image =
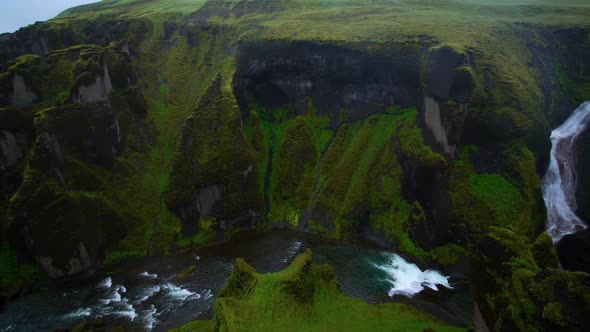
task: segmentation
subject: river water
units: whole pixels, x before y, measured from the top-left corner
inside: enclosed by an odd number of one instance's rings
[[[131,330],[148,331],[163,331],[195,319],[207,319],[212,317],[212,305],[216,295],[225,284],[231,273],[235,259],[241,256],[261,273],[278,271],[288,266],[295,256],[307,248],[312,248],[315,263],[328,263],[334,267],[338,281],[346,294],[372,302],[392,301],[411,304],[448,322],[456,324],[469,324],[472,305],[465,279],[453,276],[449,277],[435,271],[421,271],[418,267],[392,252],[384,251],[369,245],[343,245],[287,230],[277,230],[269,233],[250,232],[241,234],[220,245],[163,257],[146,257],[126,262],[119,267],[101,272],[96,278],[27,295],[8,303],[4,312],[0,313],[0,331],[51,331],[58,328],[71,327],[84,318],[91,319],[97,315],[103,315],[110,324],[125,326]],[[184,280],[176,281],[177,275],[192,265],[196,266],[195,272]]]
[[[552,147],[549,167],[543,180],[542,189],[547,212],[547,232],[556,244],[563,236],[577,232],[586,228],[584,222],[576,215],[577,205],[575,196],[576,192],[576,143],[580,135],[586,131],[590,122],[590,102],[585,102],[577,108],[567,120],[560,126],[551,132]]]

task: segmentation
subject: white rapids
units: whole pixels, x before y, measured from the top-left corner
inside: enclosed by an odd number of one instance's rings
[[[577,108],[569,118],[560,126],[551,132],[551,138],[552,146],[549,167],[543,179],[542,187],[543,195],[547,211],[547,232],[552,238],[555,244],[566,235],[575,233],[586,228],[585,224],[575,213],[577,208],[576,197],[576,156],[575,149],[578,138],[588,127],[590,123],[590,101],[587,101]]]
[[[159,323],[160,314],[167,312],[171,307],[157,309],[155,303],[163,301],[174,307],[180,306],[190,300],[208,299],[213,296],[210,289],[204,289],[202,295],[162,279],[157,275],[146,271],[137,275],[138,279],[144,281],[129,291],[124,285],[115,283],[111,277],[107,277],[98,283],[96,287],[101,294],[99,299],[88,306],[80,307],[58,318],[65,319],[73,319],[91,317],[96,315],[105,316],[116,319],[125,319],[129,321],[140,320],[146,332],[156,328]],[[144,306],[147,301],[153,302]]]
[[[397,294],[412,297],[422,291],[427,287],[438,292],[438,286],[442,286],[450,289],[454,288],[448,282],[449,277],[442,275],[439,271],[429,270],[422,271],[417,265],[408,262],[398,255],[394,254],[389,254],[387,265],[374,265],[378,268],[386,272],[388,276],[388,281],[391,286],[388,295],[392,297]]]

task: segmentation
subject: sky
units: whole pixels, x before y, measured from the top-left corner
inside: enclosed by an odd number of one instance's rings
[[[66,9],[79,5],[97,2],[97,0],[0,0],[0,33],[13,32],[24,26],[35,23],[37,21],[44,21],[54,17]]]

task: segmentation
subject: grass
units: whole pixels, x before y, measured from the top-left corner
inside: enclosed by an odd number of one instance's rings
[[[462,51],[469,50],[476,54],[478,61],[474,64],[479,69],[494,68],[493,80],[495,85],[510,93],[496,94],[496,101],[511,99],[513,94],[520,105],[519,110],[533,115],[534,106],[542,102],[542,92],[536,83],[536,73],[527,66],[534,56],[519,37],[524,34],[530,34],[530,43],[544,46],[544,42],[534,27],[539,26],[564,28],[589,26],[590,5],[583,0],[561,1],[557,3],[547,0],[488,1],[484,0],[379,0],[370,2],[359,0],[305,0],[281,1],[274,9],[270,6],[254,6],[241,17],[235,15],[237,1],[211,2],[204,7],[205,1],[178,0],[174,1],[157,0],[148,2],[120,0],[116,1],[104,1],[69,10],[61,14],[54,22],[66,21],[73,17],[80,19],[96,18],[102,15],[117,15],[122,18],[146,18],[162,22],[165,15],[192,15],[200,9],[223,8],[228,12],[228,17],[208,16],[209,22],[235,26],[245,38],[256,39],[306,40],[356,45],[369,51],[389,48],[386,44],[446,44]]]
[[[502,226],[506,226],[518,219],[519,214],[523,199],[519,189],[504,177],[499,174],[484,174],[471,175],[470,182],[475,197],[485,203],[493,212],[496,218]]]

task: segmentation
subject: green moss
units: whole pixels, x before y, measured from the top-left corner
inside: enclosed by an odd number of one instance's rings
[[[563,326],[567,324],[565,324],[562,310],[563,310],[561,304],[557,303],[549,303],[544,307],[543,312],[543,318],[548,320],[552,322],[554,324],[558,326]]]
[[[39,279],[42,275],[40,270],[37,266],[19,263],[15,254],[7,242],[0,242],[0,297],[9,298],[16,295],[25,287],[35,280]]]
[[[519,190],[513,184],[500,174],[478,174],[470,176],[470,183],[474,196],[485,204],[494,213],[494,217],[499,221],[500,225],[504,226],[508,225],[518,218],[523,199]]]
[[[197,270],[197,266],[195,265],[191,265],[176,276],[174,279],[177,282],[181,282],[187,278],[191,275]]]
[[[328,148],[326,153],[327,163],[333,168],[328,172],[327,167],[322,175],[325,179],[318,191],[318,200],[316,204],[316,211],[330,219],[331,226],[334,230],[334,236],[338,238],[346,238],[352,236],[356,225],[369,207],[371,185],[372,179],[382,180],[372,175],[371,168],[379,159],[385,149],[392,149],[391,142],[398,126],[407,125],[415,118],[415,110],[393,110],[387,113],[374,115],[363,121],[347,126],[345,133],[340,129],[335,140]],[[399,183],[399,171],[386,174],[395,183]],[[391,154],[387,158],[394,159],[395,155]],[[399,167],[394,160],[391,165]],[[374,201],[380,199],[373,196]]]
[[[178,332],[190,332],[197,331],[208,332],[212,332],[216,331],[215,324],[216,323],[212,320],[194,320],[179,327],[171,330],[171,331]]]
[[[503,228],[491,227],[487,234],[474,238],[470,250],[472,257],[471,281],[475,299],[486,321],[493,330],[517,330],[538,331],[551,330],[570,327],[574,325],[585,324],[590,321],[586,316],[589,309],[587,305],[590,298],[587,294],[589,277],[586,273],[570,272],[552,268],[535,257],[530,248],[534,248],[547,240],[543,236],[531,246],[525,237]]]
[[[521,145],[515,145],[507,149],[503,154],[507,156],[506,161],[507,168],[513,170],[515,175],[513,176],[523,197],[523,201],[520,208],[520,216],[512,222],[512,227],[517,233],[525,235],[532,240],[544,230],[547,217],[544,202],[541,193],[541,181],[536,171],[536,159],[532,152],[527,148]]]
[[[315,147],[315,141],[313,136],[311,130],[303,118],[299,117],[294,119],[294,123],[286,128],[283,140],[280,145],[279,156],[278,173],[278,180],[280,196],[281,199],[287,199],[292,197],[299,191],[300,193],[294,203],[295,207],[306,207],[311,196],[314,175],[313,171],[317,163],[318,153]],[[301,188],[300,184],[308,184],[307,188]],[[306,175],[312,178],[305,181]]]
[[[312,220],[310,222],[308,226],[311,231],[315,233],[324,234],[328,234],[328,231],[324,226],[317,222]]]
[[[106,265],[111,265],[116,263],[134,258],[145,256],[145,251],[128,251],[108,250],[105,256],[104,263]]]
[[[365,120],[341,126],[326,151],[322,167],[314,213],[317,221],[321,223],[337,238],[348,238],[354,236],[359,222],[366,218],[375,230],[385,235],[386,239],[398,244],[401,251],[421,260],[425,259],[428,255],[414,240],[413,229],[419,224],[425,221],[424,211],[417,202],[409,202],[405,200],[402,185],[405,175],[398,159],[403,158],[423,167],[429,167],[443,163],[444,159],[424,145],[422,134],[415,122],[417,114],[416,109],[406,109],[392,108],[383,113],[374,115]]]
[[[203,187],[214,185],[219,187],[221,192],[218,200],[214,202],[209,215],[200,215],[201,218],[210,217],[220,220],[229,219],[237,216],[248,215],[253,211],[260,211],[262,207],[262,199],[258,186],[259,180],[253,152],[249,147],[243,134],[241,115],[230,87],[226,87],[226,83],[221,76],[213,82],[199,101],[194,111],[186,121],[183,131],[182,138],[177,150],[169,188],[166,198],[167,205],[170,209],[177,210],[193,206],[196,193]],[[194,216],[198,211],[191,211]],[[226,79],[231,81],[231,76]]]
[[[244,131],[255,152],[260,178],[260,190],[264,193],[269,209],[267,213],[267,218],[272,221],[286,221],[296,227],[302,210],[307,208],[310,204],[318,171],[318,162],[332,135],[332,131],[328,129],[329,117],[316,115],[314,107],[310,104],[305,114],[287,119],[288,109],[284,107],[272,110],[254,106],[257,110],[251,110],[244,126]]]
[[[412,211],[411,206],[405,201],[399,201],[396,205],[395,201],[389,210],[388,210],[382,214],[371,215],[371,221],[375,229],[383,233],[387,239],[398,246],[398,250],[410,256],[414,259],[422,262],[429,257],[428,253],[417,244],[414,241],[411,234],[411,227],[410,223]]]
[[[535,241],[531,246],[530,249],[538,266],[545,268],[559,268],[559,260],[557,255],[557,251],[550,236],[546,233],[542,233]]]
[[[436,247],[430,250],[430,253],[433,259],[435,259],[439,264],[446,265],[452,265],[458,262],[461,256],[466,256],[468,253],[468,251],[462,247],[452,243],[442,246]]]
[[[472,160],[477,151],[477,146],[467,146],[462,148],[451,172],[449,194],[452,206],[452,213],[462,221],[463,225],[472,232],[478,229],[484,229],[490,225],[497,225],[510,228],[517,233],[524,235],[531,239],[541,232],[546,218],[543,201],[540,192],[540,180],[536,173],[535,158],[531,151],[521,144],[516,144],[505,149],[502,153],[504,162],[502,168],[506,173],[486,174],[488,173],[476,174]]]
[[[527,288],[534,277],[535,273],[524,268],[516,268],[512,276],[512,294],[513,298],[508,307],[512,319],[519,330],[530,330],[532,325],[534,324],[534,317],[536,310],[536,306],[533,299],[528,296],[527,292]]]
[[[399,144],[400,144],[402,153],[409,158],[420,162],[425,165],[435,165],[444,163],[445,159],[442,155],[433,152],[430,147],[425,145],[421,129],[415,125],[410,127],[403,127],[399,133]]]
[[[498,247],[501,248],[497,254],[502,256],[502,259],[496,263],[501,263],[514,270],[521,268],[527,268],[533,271],[538,271],[538,267],[535,262],[534,258],[527,244],[525,237],[518,235],[508,229],[492,226],[490,228],[489,239],[493,240]]]

